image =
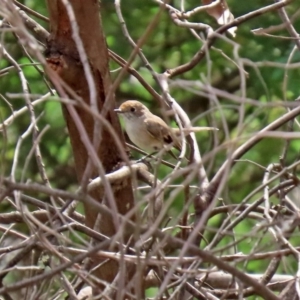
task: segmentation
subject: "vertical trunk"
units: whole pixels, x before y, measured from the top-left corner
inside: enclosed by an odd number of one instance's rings
[[[106,100],[111,83],[108,65],[108,53],[106,43],[101,25],[99,3],[94,0],[68,0],[72,7],[82,43],[85,51],[95,85],[97,106],[100,112],[104,106],[108,107],[108,111],[104,116],[114,129],[119,137],[123,141],[120,125],[116,115],[113,111],[115,105],[113,95]],[[73,91],[90,107],[91,102],[89,86],[76,44],[73,39],[72,22],[70,11],[68,13],[62,0],[47,0],[50,18],[50,36],[47,47],[48,64]],[[76,123],[67,106],[63,105],[64,116],[67,124],[73,151],[76,170],[79,183],[83,177],[89,157]],[[99,146],[95,149],[99,158],[102,163],[106,173],[111,172],[121,160],[121,156],[111,135],[107,130],[101,129]],[[119,213],[124,214],[133,207],[133,195],[131,187],[131,182],[128,178],[114,194],[115,200]],[[77,106],[76,111],[92,144],[95,120],[89,112]],[[97,269],[95,276],[111,283],[118,270],[118,263],[110,261]],[[96,230],[108,236],[112,236],[115,232],[115,228],[110,218],[102,216]],[[93,229],[97,216],[97,212],[85,205],[86,224]],[[105,201],[105,196],[99,189],[90,194],[95,199],[100,202]],[[92,165],[91,177],[99,176],[96,166]],[[59,92],[61,92],[60,82],[53,82]],[[96,260],[95,264],[101,263]],[[69,97],[74,99],[74,95]]]

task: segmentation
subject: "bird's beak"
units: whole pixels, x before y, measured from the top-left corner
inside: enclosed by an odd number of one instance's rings
[[[117,113],[123,113],[123,111],[118,108],[119,109],[115,109],[113,110]]]

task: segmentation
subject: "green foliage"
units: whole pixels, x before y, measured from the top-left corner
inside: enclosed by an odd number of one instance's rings
[[[217,40],[213,47],[206,55],[192,70],[170,80],[170,92],[194,122],[195,126],[215,126],[220,129],[218,133],[205,132],[196,134],[202,156],[210,178],[216,174],[226,159],[230,159],[233,151],[248,140],[257,132],[283,115],[288,109],[275,103],[281,101],[293,102],[299,95],[299,85],[300,69],[285,69],[284,64],[299,62],[300,51],[292,52],[295,45],[293,40],[281,38],[288,35],[285,29],[275,32],[273,36],[257,36],[250,30],[282,24],[278,13],[267,13],[239,25],[236,38],[225,34]],[[262,184],[266,169],[271,164],[279,163],[285,149],[287,153],[283,163],[287,166],[299,159],[300,140],[296,139],[289,142],[279,137],[263,137],[261,141],[249,149],[230,171],[217,200],[223,200],[224,205],[241,203],[247,196]],[[54,96],[34,107],[38,119],[37,125],[41,134],[40,145],[46,171],[53,186],[68,190],[75,190],[77,186],[70,143],[60,104],[58,97]],[[195,38],[187,28],[179,27],[172,23],[167,10],[163,10],[153,28],[141,46],[142,51],[155,72],[160,73],[190,61],[204,43]],[[237,239],[246,237],[237,243],[237,251],[246,254],[251,253],[253,245],[258,244],[257,251],[276,250],[273,238],[270,234],[256,228],[256,222],[263,224],[263,220],[247,219],[239,223],[232,232],[225,236],[215,248],[220,249],[233,241],[233,231]],[[34,101],[49,91],[46,79],[41,74],[43,70],[41,65],[33,65],[12,34],[3,32],[1,35],[5,45],[16,61],[21,66],[29,86]],[[130,0],[130,5],[121,2],[123,16],[130,35],[136,43],[141,39],[159,11],[159,6],[153,1]],[[24,112],[6,127],[0,138],[0,159],[1,175],[10,176],[16,148],[21,135],[28,129],[31,121],[28,112]],[[102,17],[107,43],[110,49],[126,60],[131,56],[133,49],[124,35],[112,1],[103,0],[101,4]],[[26,106],[22,91],[20,78],[16,70],[12,68],[0,79],[0,122],[6,120],[12,113]],[[131,75],[126,74],[117,89],[116,94],[118,104],[125,99],[138,99],[144,103],[156,114],[160,114],[161,110],[158,104],[137,80]],[[36,162],[33,155],[32,133],[22,141],[15,175],[17,181],[26,178],[26,181],[41,182]],[[167,216],[176,221],[169,223],[175,225],[181,215],[185,200],[184,192],[174,192],[174,189],[165,189],[165,199],[175,196]],[[232,0],[228,2],[233,14],[237,17],[266,5],[265,1],[248,1]],[[137,55],[131,65],[160,94],[160,89],[149,71]],[[259,273],[265,270],[270,260],[262,261],[241,262],[238,267],[250,273]],[[218,214],[209,220],[205,237],[209,243],[227,214]],[[22,1],[28,6],[46,16],[47,10],[43,1]],[[214,19],[202,13],[193,17],[190,21],[208,23],[214,28],[218,27]],[[202,89],[198,82],[208,84],[219,90],[228,92],[232,97],[211,93]],[[157,169],[157,176],[161,181],[168,177],[171,169],[161,164]],[[114,81],[120,74],[119,66],[115,62],[110,61],[111,76]],[[279,271],[296,272],[296,267],[287,259],[287,270],[283,264]],[[263,188],[249,198],[248,203],[252,203],[263,195]],[[0,71],[13,65],[1,56]],[[293,14],[299,6],[295,0],[287,9],[288,14]],[[199,0],[186,2],[186,10],[199,6]],[[247,100],[256,100],[256,104],[233,101],[237,95]],[[299,236],[298,231],[291,239],[291,243],[297,247]],[[172,184],[180,184],[184,176],[170,182]],[[156,294],[156,289],[150,289],[147,293],[150,297]],[[300,28],[300,17],[293,24],[295,28]],[[280,202],[276,196],[270,200],[274,205]],[[8,206],[0,204],[1,211],[6,211]],[[47,29],[48,24],[35,18]],[[173,1],[175,6],[179,7],[181,1]],[[232,248],[221,253],[232,254]],[[199,185],[198,180],[193,180],[190,184]],[[172,158],[166,156],[166,160],[176,163]],[[73,240],[80,241],[79,236],[72,236]],[[209,156],[213,148],[217,149],[213,155]],[[136,195],[142,198],[145,194],[141,192]],[[271,67],[265,62],[277,63]],[[180,82],[184,78],[190,85]],[[207,242],[203,240],[201,246],[205,247]],[[255,64],[264,62],[265,66]],[[279,129],[289,131],[286,127]],[[140,155],[133,153],[134,158]],[[189,213],[193,210],[190,204]],[[278,180],[271,185],[278,184]]]

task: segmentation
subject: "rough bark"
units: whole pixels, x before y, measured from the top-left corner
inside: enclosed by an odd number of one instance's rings
[[[100,113],[104,105],[108,107],[108,111],[105,117],[117,133],[119,137],[123,142],[122,133],[118,119],[113,110],[115,106],[114,97],[106,99],[111,85],[108,64],[108,52],[101,24],[99,3],[94,0],[70,0],[79,30],[79,34],[86,53],[96,87],[97,102]],[[90,105],[90,94],[82,63],[75,43],[72,37],[72,28],[67,10],[61,0],[47,0],[50,19],[50,35],[47,46],[47,57],[48,66],[56,72],[59,76],[86,104]],[[76,171],[79,182],[81,182],[89,157],[81,136],[67,106],[63,104],[63,110],[68,129],[73,150]],[[113,138],[107,130],[101,129],[100,145],[96,151],[107,174],[116,168],[121,161],[121,156]],[[119,213],[124,214],[133,207],[133,195],[130,180],[126,180],[113,194]],[[110,261],[98,268],[95,274],[100,279],[111,282],[117,273],[118,263]],[[91,142],[93,144],[94,119],[91,114],[78,106],[76,110]],[[115,226],[110,218],[102,216],[96,229],[106,235],[111,236],[115,233]],[[97,217],[97,211],[85,205],[86,222],[89,227],[93,228]],[[106,197],[101,190],[94,190],[90,195],[99,202],[105,202]],[[93,164],[91,178],[98,176],[97,168]],[[67,89],[61,92],[62,85],[58,87],[57,82],[52,80],[59,93],[64,94]],[[94,263],[99,264],[99,260]]]

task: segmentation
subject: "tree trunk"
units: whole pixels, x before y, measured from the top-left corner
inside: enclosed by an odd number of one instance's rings
[[[122,133],[118,119],[113,110],[115,106],[114,96],[107,97],[108,92],[112,85],[109,73],[108,62],[108,52],[102,28],[98,1],[90,0],[72,0],[64,2],[63,0],[47,0],[50,18],[50,36],[47,47],[47,65],[58,74],[61,80],[51,79],[61,97],[68,95],[70,99],[75,99],[77,95],[95,113],[91,99],[91,79],[87,80],[85,66],[90,66],[92,78],[95,84],[95,98],[99,111],[110,124],[124,145]],[[83,131],[78,129],[80,122],[74,119],[74,112],[77,113],[90,142],[94,147],[98,157],[101,162],[106,173],[115,170],[122,160],[121,155],[111,134],[99,123],[100,133],[97,137],[99,142],[93,137],[96,120],[90,112],[85,109],[75,100],[77,106],[63,105],[64,116],[67,124],[73,151],[76,171],[79,182],[86,178],[85,173],[92,154],[87,151],[88,147],[84,139]],[[133,195],[130,179],[126,179],[118,189],[113,189],[114,198],[119,213],[124,214],[133,207]],[[111,282],[117,273],[119,267],[117,263],[110,260],[97,269],[94,275],[103,280]],[[102,215],[96,223],[96,230],[108,236],[112,236],[116,230],[112,219]],[[86,224],[90,227],[94,228],[98,212],[85,205]],[[90,195],[99,202],[108,203],[107,194],[99,189],[93,191]],[[93,178],[99,176],[99,167],[92,163],[88,178]],[[84,51],[80,50],[76,41],[76,33],[73,26],[78,26],[79,36],[83,45]],[[86,65],[81,55],[85,53],[87,57]],[[94,265],[101,263],[94,258]],[[75,11],[73,19],[71,10]],[[71,9],[63,4],[71,5]],[[104,106],[107,112],[103,113]]]

